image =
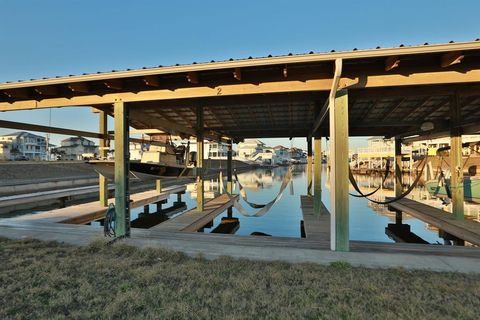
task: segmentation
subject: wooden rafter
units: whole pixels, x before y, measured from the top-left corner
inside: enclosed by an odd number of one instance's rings
[[[147,86],[154,87],[159,87],[160,83],[159,82],[159,77],[157,76],[145,76],[144,78],[143,76],[143,81]]]
[[[57,87],[55,86],[42,86],[40,87],[35,87],[34,90],[39,94],[45,96],[57,96],[59,92]]]
[[[104,84],[108,89],[119,90],[123,89],[123,81],[119,79],[109,79],[111,80],[106,80],[103,82]]]
[[[17,99],[27,99],[31,96],[30,95],[27,89],[21,88],[18,89],[4,90],[3,93],[10,98]]]
[[[238,68],[238,67],[234,69],[233,74],[234,78],[239,81],[243,80],[242,79],[242,75],[241,68]]]
[[[88,83],[84,82],[79,82],[75,83],[71,83],[67,86],[72,92],[87,93],[90,91]]]
[[[399,56],[390,56],[392,57],[388,57],[385,61],[385,71],[389,71],[399,66],[400,62],[400,60]]]
[[[406,99],[407,98],[402,98],[398,100],[393,107],[388,110],[383,114],[381,118],[382,120],[386,119],[392,115],[396,111],[397,111],[400,106]]]
[[[464,58],[464,54],[460,51],[456,51],[458,52],[450,52],[443,55],[442,54],[441,61],[441,67],[444,68],[452,66],[452,65],[461,63],[462,59]]]
[[[198,84],[199,82],[199,77],[197,72],[188,72],[187,77],[187,81],[190,83],[194,84]]]

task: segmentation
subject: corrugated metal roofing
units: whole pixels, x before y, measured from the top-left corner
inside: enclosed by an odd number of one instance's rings
[[[38,85],[49,85],[61,83],[69,83],[79,81],[89,81],[140,76],[175,73],[201,71],[261,65],[272,65],[322,61],[331,61],[338,58],[347,59],[357,59],[364,58],[385,57],[395,55],[434,53],[462,50],[471,50],[480,49],[480,37],[473,41],[467,42],[457,42],[452,41],[442,44],[428,44],[407,46],[402,44],[398,47],[384,48],[377,46],[376,48],[360,50],[356,48],[349,51],[344,51],[316,52],[310,51],[309,53],[280,55],[277,56],[269,55],[265,57],[250,57],[243,59],[228,59],[228,60],[204,62],[200,63],[194,62],[190,64],[177,64],[165,67],[161,65],[152,67],[145,67],[138,69],[114,70],[108,72],[86,73],[79,75],[57,76],[48,78],[12,81],[8,81],[0,84],[0,89],[4,89],[26,87]]]

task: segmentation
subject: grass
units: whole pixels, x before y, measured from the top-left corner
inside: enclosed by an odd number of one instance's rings
[[[276,262],[256,262],[223,258],[211,261],[201,258],[190,258],[180,253],[159,249],[138,249],[121,244],[107,246],[98,240],[87,247],[75,247],[57,243],[30,240],[16,241],[0,238],[0,319],[38,319],[73,318],[85,319],[98,318],[123,319],[140,318],[173,319],[281,319],[324,319],[442,319],[446,318],[477,319],[480,312],[480,275],[415,271],[399,269],[380,270],[353,267],[345,262],[334,263],[329,266],[309,264],[291,264]]]

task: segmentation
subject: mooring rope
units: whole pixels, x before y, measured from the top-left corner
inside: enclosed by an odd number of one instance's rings
[[[107,237],[114,237],[116,236],[115,229],[115,222],[116,216],[115,205],[112,203],[110,203],[105,216],[104,223],[104,236]]]

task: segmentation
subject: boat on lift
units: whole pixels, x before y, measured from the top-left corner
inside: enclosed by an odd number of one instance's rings
[[[141,160],[130,160],[129,173],[129,180],[140,180],[144,181],[155,180],[161,178],[174,179],[184,177],[194,177],[195,160],[195,152],[189,152],[189,146],[182,145],[176,146],[171,142],[161,146],[150,146],[149,151],[142,151]],[[109,179],[114,180],[115,172],[115,160],[91,160],[87,162],[94,166],[95,171]]]
[[[476,156],[475,157],[469,156],[463,156],[463,189],[465,201],[476,203],[480,203],[480,177],[477,172],[477,168],[480,163],[480,157]],[[447,166],[445,175],[443,172],[443,163],[440,163],[439,168],[441,172],[440,178],[436,179],[432,179],[425,182],[425,186],[428,192],[433,196],[441,198],[451,198],[452,191],[451,186],[451,175]],[[462,148],[468,147],[477,153],[473,147],[478,146],[479,142],[475,143],[463,143]],[[451,150],[449,145],[438,149],[437,152],[437,157],[442,152]],[[444,157],[449,160],[444,162],[448,165],[450,161],[449,159],[449,155]],[[433,177],[433,172],[431,174]]]

